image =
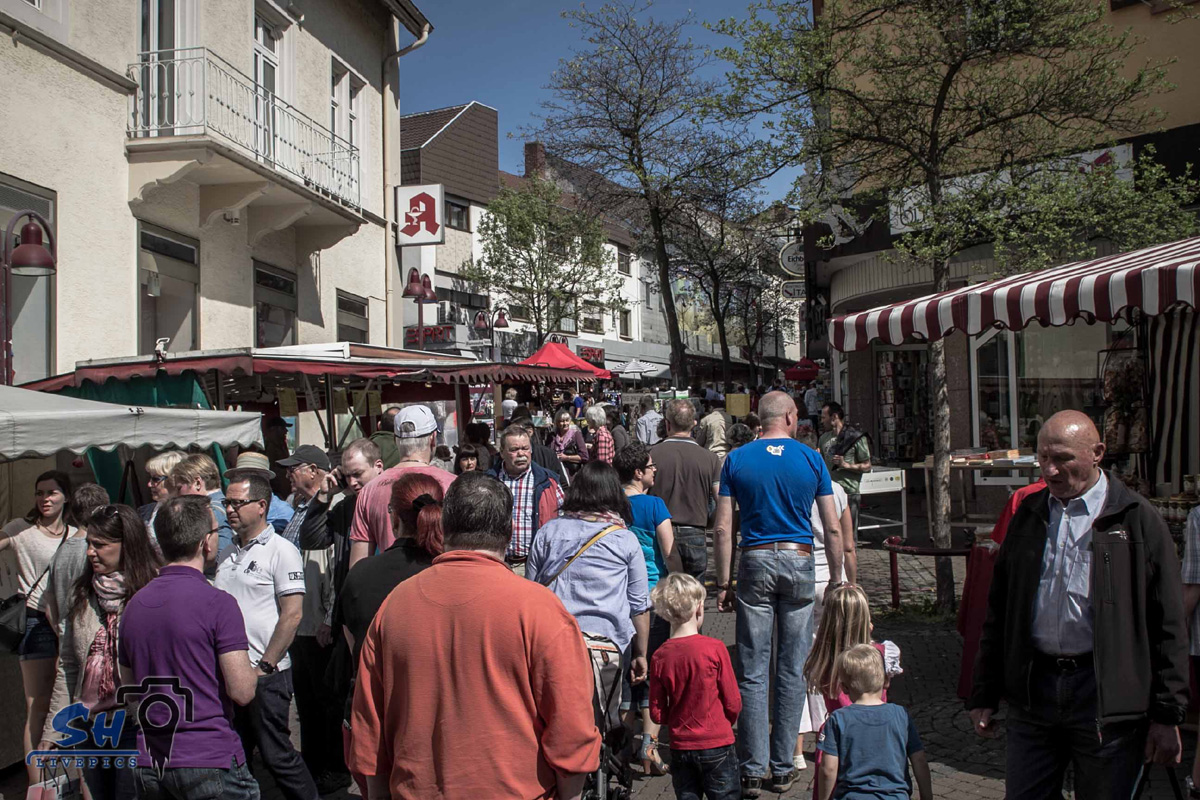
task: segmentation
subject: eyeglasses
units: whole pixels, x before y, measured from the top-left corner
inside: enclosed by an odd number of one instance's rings
[[[223,501],[223,506],[226,507],[231,508],[235,511],[239,511],[244,506],[253,503],[263,501],[249,499],[237,500],[226,498]]]
[[[299,464],[287,468],[287,474],[290,475],[301,469],[306,468],[315,468],[315,465],[309,464]]]
[[[148,477],[148,484],[159,484],[164,482],[167,480],[167,476],[156,476],[152,475]]]
[[[657,465],[653,463],[649,463],[642,469],[647,470],[657,470]]]

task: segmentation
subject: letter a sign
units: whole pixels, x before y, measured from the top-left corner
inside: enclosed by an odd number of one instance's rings
[[[440,184],[427,185],[403,186],[396,187],[396,198],[395,207],[397,230],[397,242],[398,246],[415,245],[442,244],[445,238],[444,215],[444,187]]]

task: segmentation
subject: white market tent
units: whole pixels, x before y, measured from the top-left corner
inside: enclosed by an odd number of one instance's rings
[[[112,451],[122,444],[130,447],[149,446],[156,449],[172,447],[183,449],[192,445],[262,445],[259,413],[122,405],[93,401],[0,385],[0,460],[52,455],[62,450],[80,454],[90,448]]]

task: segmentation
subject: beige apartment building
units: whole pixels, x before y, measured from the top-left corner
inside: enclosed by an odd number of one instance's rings
[[[399,273],[390,229],[390,186],[399,184],[398,72],[404,65],[395,54],[428,37],[431,26],[411,0],[0,0],[0,85],[8,87],[10,100],[0,111],[0,225],[26,207],[49,218],[58,243],[56,276],[15,279],[12,303],[16,384],[71,370],[80,359],[150,354],[163,338],[169,351],[350,341],[391,344],[388,293]]]

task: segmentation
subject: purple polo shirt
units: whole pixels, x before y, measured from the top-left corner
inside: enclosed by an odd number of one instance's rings
[[[156,756],[166,755],[166,768],[227,768],[245,761],[244,749],[232,725],[234,704],[225,691],[218,655],[228,652],[249,650],[242,614],[234,597],[210,585],[198,570],[173,564],[162,568],[159,575],[131,598],[122,617],[119,641],[119,664],[132,670],[139,685],[145,678],[178,678],[180,688],[192,692],[192,719],[185,719],[183,700],[178,701],[181,716],[172,738],[168,733],[140,731],[138,735],[139,766],[151,766]],[[171,714],[161,702],[147,707],[150,722],[161,725]],[[162,694],[180,696],[170,689],[162,689]],[[153,746],[148,750],[147,734]]]

